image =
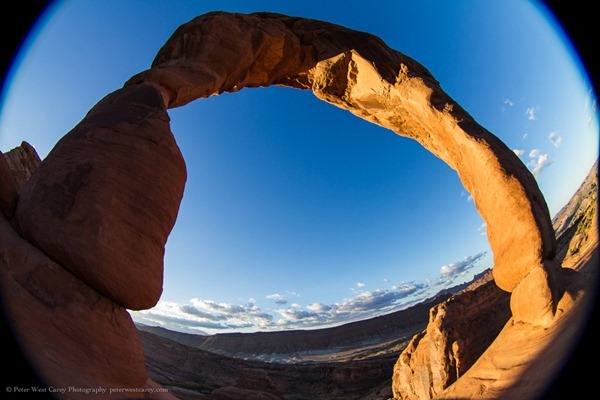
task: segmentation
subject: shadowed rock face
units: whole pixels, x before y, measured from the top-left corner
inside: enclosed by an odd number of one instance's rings
[[[124,88],[114,92],[98,104],[77,127],[60,141],[21,192],[16,214],[17,225],[21,234],[91,286],[123,306],[133,309],[149,308],[157,302],[161,294],[164,244],[175,220],[185,181],[185,166],[170,132],[166,108],[178,107],[196,99],[243,88],[277,84],[312,90],[317,97],[350,111],[358,116],[416,140],[455,169],[487,224],[487,230],[495,261],[494,275],[499,288],[513,292],[512,311],[519,320],[547,325],[553,316],[558,289],[551,276],[557,267],[554,262],[555,240],[546,204],[531,174],[514,153],[497,138],[480,126],[445,93],[426,69],[410,58],[388,47],[377,37],[324,22],[264,13],[250,15],[211,13],[197,18],[179,28],[159,52],[150,69],[133,77]]]
[[[429,322],[427,329],[416,335],[401,354],[394,368],[393,381],[394,397],[401,399],[426,399],[433,398],[453,383],[469,369],[494,340],[510,318],[508,294],[499,289],[492,280],[474,289],[459,295],[431,308]]]
[[[554,260],[555,240],[546,204],[531,174],[514,153],[498,139],[482,127],[444,92],[428,71],[414,60],[390,48],[377,37],[324,22],[266,13],[247,15],[220,13],[211,13],[197,18],[181,26],[160,50],[150,69],[135,76],[127,83],[132,86],[151,83],[161,90],[167,107],[178,107],[194,100],[225,92],[232,92],[247,87],[267,86],[274,84],[312,90],[317,97],[347,110],[364,119],[416,140],[456,171],[465,187],[473,196],[475,204],[486,222],[495,263],[494,274],[498,287],[514,293],[512,311],[519,320],[543,324],[551,322],[559,289],[551,277],[558,267]],[[539,294],[531,298],[528,294],[533,290]]]
[[[134,309],[147,309],[156,304],[162,292],[164,245],[175,222],[184,187],[186,172],[184,161],[170,131],[169,119],[160,94],[153,86],[140,85],[135,87],[127,87],[110,94],[97,104],[73,130],[63,137],[20,191],[16,212],[16,225],[22,235],[88,285],[125,308]]]
[[[9,218],[13,216],[17,201],[17,194],[23,185],[38,167],[41,161],[34,148],[28,142],[22,142],[22,145],[3,154],[0,151],[0,211],[5,217]]]
[[[311,90],[317,97],[404,136],[411,137],[455,169],[485,221],[494,257],[494,280],[501,289],[511,292],[511,309],[514,321],[543,327],[552,324],[561,293],[555,257],[556,243],[546,203],[530,172],[507,146],[482,127],[444,92],[428,71],[414,60],[394,50],[374,36],[324,22],[267,13],[246,15],[217,12],[201,16],[180,27],[160,50],[150,69],[131,78],[123,87],[101,100],[71,132],[64,136],[23,186],[8,183],[6,165],[0,165],[0,182],[7,185],[0,193],[0,206],[18,234],[57,266],[52,270],[30,266],[31,277],[49,274],[57,279],[64,271],[114,308],[114,312],[89,314],[88,319],[97,318],[114,332],[115,317],[125,308],[142,309],[153,307],[161,295],[164,246],[174,224],[183,193],[186,174],[184,161],[170,130],[167,109],[182,106],[193,100],[248,87],[282,85]],[[64,369],[85,375],[88,382],[103,375],[80,369],[78,360],[47,353],[51,361],[40,363],[44,368],[55,363]],[[27,279],[7,279],[10,289],[48,293],[76,290],[73,286],[50,285],[36,291]],[[25,318],[16,329],[30,338],[43,337],[43,326]],[[55,349],[65,344],[82,350],[87,340],[73,342],[73,336],[50,336],[48,345]],[[80,297],[77,304],[94,311],[94,301]],[[16,257],[6,258],[7,271],[18,267]],[[39,296],[20,296],[18,301],[44,302]],[[23,307],[12,307],[19,322]],[[98,363],[96,372],[110,366],[111,362]],[[61,308],[51,307],[46,311],[65,315]],[[78,324],[87,324],[82,312]],[[106,343],[108,353],[118,351]],[[130,377],[124,373],[121,378],[125,384]],[[139,367],[139,359],[128,366]]]

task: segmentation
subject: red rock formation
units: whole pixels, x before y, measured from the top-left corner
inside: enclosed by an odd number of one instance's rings
[[[146,309],[155,305],[162,292],[164,246],[176,219],[186,177],[184,161],[170,131],[169,118],[159,93],[151,86],[139,85],[118,90],[101,100],[77,126],[60,140],[20,192],[15,217],[20,234],[50,257],[90,286],[127,309]]]
[[[324,22],[265,13],[246,15],[217,12],[201,16],[181,26],[160,50],[150,70],[142,72],[98,103],[73,130],[62,139],[22,186],[9,176],[9,162],[0,163],[0,202],[2,230],[1,255],[3,280],[16,328],[43,374],[52,382],[103,383],[114,385],[151,387],[141,366],[139,346],[132,323],[125,317],[124,308],[137,309],[153,307],[161,294],[164,245],[176,218],[186,176],[184,162],[169,128],[168,108],[181,106],[196,99],[253,86],[283,85],[312,90],[318,98],[348,110],[358,116],[416,140],[455,169],[486,223],[495,263],[494,278],[499,287],[511,292],[512,322],[531,330],[551,326],[567,307],[560,302],[563,288],[555,255],[556,243],[546,204],[531,173],[507,146],[476,122],[442,90],[430,73],[414,60],[390,48],[374,36]],[[506,357],[520,350],[503,342],[485,353],[465,377],[485,358],[493,365],[497,348]],[[456,384],[469,381],[462,378],[452,387],[462,395],[469,387]],[[18,229],[15,233],[5,217]]]
[[[2,215],[8,218],[12,217],[17,200],[17,188],[10,168],[6,159],[0,151],[0,211]]]
[[[562,261],[563,267],[573,267],[575,261],[579,258],[578,255],[588,253],[598,242],[598,216],[597,212],[598,192],[598,161],[597,160],[590,172],[575,194],[568,203],[557,215],[554,219],[553,223],[556,231],[558,243],[558,248],[557,257]]]
[[[482,127],[441,89],[437,82],[425,68],[412,59],[390,48],[377,37],[324,22],[267,13],[246,15],[215,12],[198,17],[180,27],[160,50],[150,69],[133,77],[127,85],[153,84],[160,88],[167,107],[178,107],[194,100],[225,92],[234,92],[246,87],[268,86],[274,84],[312,90],[318,98],[348,110],[364,119],[416,140],[456,170],[464,186],[472,195],[479,212],[487,223],[487,230],[494,257],[494,275],[497,283],[502,289],[513,292],[512,309],[516,319],[544,325],[551,323],[560,289],[551,275],[557,273],[558,266],[555,260],[555,239],[546,203],[532,175],[514,153],[497,138]],[[532,289],[538,294],[534,298],[528,295]]]
[[[41,162],[41,159],[33,147],[27,142],[23,141],[20,146],[13,149],[5,153],[4,154],[4,158],[12,174],[16,186],[16,190],[19,191],[24,184],[39,166]]]
[[[13,317],[11,322],[16,329],[25,353],[40,375],[42,381],[57,388],[94,388],[100,385],[106,388],[144,388],[149,379],[144,366],[144,358],[137,333],[126,310],[95,291],[20,237],[4,219],[0,216],[0,241],[2,248],[0,255],[0,274],[2,281],[2,290],[8,315]],[[65,393],[71,398],[86,398],[85,393]]]
[[[23,142],[20,146],[15,148],[4,154],[0,153],[0,211],[8,218],[13,216],[17,200],[17,194],[23,185],[38,167],[41,161],[34,148],[28,142]]]
[[[13,349],[18,353],[22,353],[34,369],[33,373],[42,385],[35,389],[46,390],[37,396],[50,395],[72,399],[87,398],[123,398],[125,392],[129,398],[171,398],[165,391],[150,380],[145,368],[145,360],[137,331],[127,310],[101,294],[79,279],[19,235],[6,219],[11,215],[0,214],[0,286],[6,316],[19,341],[19,349]],[[31,146],[25,143],[20,147],[0,156],[0,172],[3,164],[14,189],[25,183],[39,162],[39,158]],[[4,194],[10,186],[2,186],[0,192]]]
[[[598,173],[596,164],[571,200],[556,216],[554,222],[558,238],[558,252],[563,262],[567,292],[560,302],[559,317],[555,325],[543,330],[521,323],[512,318],[507,306],[508,294],[501,291],[491,282],[458,295],[431,309],[430,320],[426,330],[415,336],[400,356],[394,368],[393,387],[394,399],[413,400],[440,398],[456,399],[476,394],[477,398],[510,398],[529,399],[539,395],[561,366],[561,362],[572,346],[585,319],[587,302],[582,293],[594,293],[598,271],[592,266],[598,256],[597,197]],[[573,268],[576,272],[565,268]]]
[[[427,399],[434,398],[463,375],[490,345],[510,318],[509,294],[498,288],[492,280],[472,290],[467,291],[431,308],[429,322],[426,330],[415,336],[400,356],[394,368],[393,379],[394,397],[398,399]]]

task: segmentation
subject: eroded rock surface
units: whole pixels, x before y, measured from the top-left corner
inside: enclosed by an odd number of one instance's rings
[[[17,200],[17,194],[23,185],[37,168],[41,162],[40,158],[34,148],[28,142],[22,142],[20,146],[13,149],[3,154],[0,151],[0,212],[8,218],[13,216]]]
[[[39,166],[41,162],[41,159],[33,147],[28,143],[24,141],[21,145],[3,154],[16,186],[16,190],[19,191],[22,186]]]
[[[494,274],[497,285],[503,289],[517,294],[513,300],[513,313],[517,319],[543,325],[551,323],[561,286],[551,277],[560,268],[555,259],[556,243],[546,203],[532,175],[514,153],[497,138],[481,126],[442,90],[431,74],[415,60],[390,48],[376,36],[324,22],[269,13],[245,15],[216,12],[198,17],[180,27],[160,50],[150,69],[133,77],[127,84],[131,86],[151,83],[160,88],[167,107],[178,107],[194,100],[225,92],[234,92],[246,87],[268,86],[274,84],[312,90],[318,98],[350,111],[359,117],[387,128],[400,135],[411,137],[456,170],[464,186],[472,195],[477,208],[487,224],[487,232],[494,256]],[[532,288],[538,294],[532,298],[524,299]]]
[[[39,371],[43,381],[56,387],[92,388],[101,384],[105,387],[119,387],[144,388],[149,379],[144,366],[144,358],[137,333],[126,310],[98,293],[54,262],[36,248],[18,236],[4,218],[0,218],[0,241],[2,248],[0,255],[0,272],[2,279],[2,288],[8,313],[12,318],[15,326],[29,330],[20,332],[21,345]],[[78,393],[71,393],[72,398],[78,397]]]
[[[583,293],[594,294],[598,280],[598,270],[594,264],[598,262],[597,192],[598,172],[596,163],[572,199],[555,217],[554,222],[559,244],[558,251],[565,267],[562,271],[567,290],[559,303],[559,318],[554,326],[544,329],[515,321],[508,309],[508,294],[498,289],[493,281],[455,296],[440,305],[432,307],[429,323],[426,330],[415,336],[400,356],[394,368],[393,387],[394,399],[411,400],[464,398],[471,396],[488,399],[507,398],[531,399],[539,395],[561,367],[561,363],[580,333],[589,305]]]
[[[371,35],[324,22],[267,13],[246,15],[217,12],[199,17],[181,26],[160,50],[150,69],[133,77],[124,86],[102,99],[71,132],[64,136],[24,183],[13,177],[9,162],[0,162],[2,242],[0,250],[4,288],[17,333],[23,336],[23,343],[32,349],[32,359],[51,384],[73,382],[87,386],[96,382],[125,387],[137,386],[152,387],[141,364],[140,348],[131,319],[126,319],[125,310],[151,308],[161,295],[164,245],[176,218],[186,179],[185,164],[170,129],[167,109],[219,93],[272,84],[312,90],[317,97],[404,136],[411,137],[455,169],[485,221],[494,257],[494,280],[501,289],[511,292],[512,323],[527,331],[551,326],[565,307],[559,263],[555,257],[556,242],[545,201],[531,173],[508,147],[482,127],[444,92],[426,68]],[[521,349],[495,341],[475,365],[487,359],[492,365],[498,356],[507,357]],[[459,385],[450,387],[463,396]]]
[[[597,212],[598,192],[598,162],[597,160],[590,172],[576,193],[567,204],[556,216],[553,221],[557,236],[558,246],[557,257],[562,261],[563,267],[569,268],[573,266],[574,261],[578,259],[578,255],[589,253],[589,252],[598,242],[598,216]]]
[[[169,119],[159,92],[151,86],[139,85],[118,90],[101,100],[75,128],[61,139],[20,191],[15,217],[20,233],[50,257],[90,286],[127,309],[146,309],[155,305],[162,292],[164,246],[176,219],[186,177],[185,163],[170,131]]]
[[[463,375],[487,349],[510,318],[509,295],[497,287],[492,279],[473,290],[469,290],[431,308],[429,322],[425,331],[414,336],[410,343],[400,356],[394,368],[393,379],[394,397],[401,399],[425,399],[434,398]]]

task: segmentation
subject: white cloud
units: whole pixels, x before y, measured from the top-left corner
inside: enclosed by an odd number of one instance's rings
[[[461,261],[456,262],[444,265],[440,268],[440,273],[443,277],[447,277],[456,275],[464,273],[467,270],[473,267],[474,263],[483,257],[487,253],[483,252],[476,255],[466,257]]]
[[[507,98],[506,98],[503,103],[503,106],[501,108],[502,112],[504,112],[507,110],[507,106],[509,108],[513,106],[514,104],[515,103],[511,100]]]
[[[276,310],[283,318],[278,321],[278,325],[286,325],[289,321],[308,320],[315,322],[319,322],[323,321],[322,316],[313,311],[302,310],[292,309],[279,309],[281,310]]]
[[[539,156],[540,152],[540,150],[538,149],[532,149],[529,154],[529,157],[532,158],[537,158]]]
[[[267,299],[274,300],[276,304],[283,305],[287,304],[288,302],[284,297],[283,295],[276,293],[274,294],[270,294],[266,296]]]
[[[307,306],[305,310],[281,309],[276,311],[282,318],[278,320],[277,325],[288,329],[321,326],[330,326],[376,316],[399,309],[400,301],[427,292],[429,285],[412,283],[395,286],[390,290],[377,289],[373,291],[365,291],[349,299],[345,299],[341,302],[328,305],[321,303],[313,303]]]
[[[548,154],[541,154],[538,152],[535,157],[529,156],[533,158],[527,165],[530,169],[533,175],[536,177],[553,162],[550,158]]]
[[[528,137],[528,133],[524,133],[522,136],[522,139],[526,139]]]
[[[433,281],[427,280],[421,283],[411,282],[394,285],[389,289],[379,289],[357,292],[354,296],[332,304],[314,302],[305,306],[294,303],[285,308],[277,309],[270,313],[265,312],[253,302],[241,305],[194,298],[185,305],[161,300],[153,309],[137,312],[131,311],[134,320],[148,324],[164,326],[168,329],[191,332],[202,330],[218,332],[233,331],[246,331],[311,328],[333,326],[376,316],[406,308],[433,295],[442,288],[451,286],[483,257],[484,252],[444,266],[440,269],[440,277]],[[267,299],[284,304],[288,301],[279,293],[266,295]],[[280,316],[277,321],[275,315]]]
[[[250,328],[263,328],[273,324],[273,316],[263,312],[257,305],[250,303],[243,305],[236,305],[228,303],[221,303],[195,298],[190,300],[189,304],[180,304],[161,300],[153,309],[131,313],[134,318],[144,323],[165,326],[171,329],[187,331],[194,328],[220,330],[226,330]]]
[[[313,303],[309,305],[306,308],[312,311],[316,311],[320,312],[327,311],[331,310],[331,306],[326,305],[321,303]]]
[[[486,236],[487,234],[487,224],[485,222],[478,228],[478,232],[479,232],[481,236]]]
[[[559,147],[563,140],[563,137],[561,136],[556,132],[553,131],[549,134],[548,139],[554,146],[555,147]]]
[[[536,107],[531,107],[527,108],[525,114],[527,115],[527,119],[530,120],[535,120],[537,119],[535,113],[539,110],[539,106],[534,106]]]
[[[523,149],[513,149],[513,151],[516,155],[520,157],[521,156],[525,153],[525,150]]]
[[[587,121],[588,125],[592,123],[596,115],[597,109],[597,99],[594,92],[593,88],[589,88],[588,93],[584,106],[584,112],[587,116]]]
[[[472,195],[468,192],[464,190],[461,193],[461,197],[466,197],[467,202],[471,202],[473,199]]]
[[[356,283],[356,286],[360,288],[364,287],[365,285],[365,284],[361,282],[357,282],[359,283]]]

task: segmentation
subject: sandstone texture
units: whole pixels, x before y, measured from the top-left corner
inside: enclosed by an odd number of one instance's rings
[[[93,388],[101,384],[105,387],[121,387],[144,388],[149,379],[144,367],[144,356],[135,330],[127,311],[92,289],[16,234],[4,218],[0,218],[0,241],[2,248],[0,255],[0,271],[2,279],[2,289],[6,302],[8,314],[13,317],[13,325],[29,330],[19,332],[22,346],[34,365],[41,371],[40,379],[57,387]]]
[[[17,191],[19,191],[23,184],[28,180],[35,170],[40,166],[41,160],[34,148],[28,142],[22,142],[20,146],[13,149],[5,153],[4,154],[4,158],[12,175],[15,185]]]
[[[17,187],[10,168],[6,159],[0,151],[0,210],[3,216],[9,217],[13,215],[17,200]]]
[[[19,235],[4,215],[0,215],[0,287],[4,305],[4,313],[17,340],[17,348],[7,349],[25,357],[28,363],[32,365],[38,388],[65,389],[64,393],[37,393],[37,398],[49,395],[73,399],[88,398],[142,398],[165,399],[172,398],[165,391],[150,380],[145,368],[145,359],[137,331],[127,310],[92,288]],[[24,142],[20,147],[0,155],[0,165],[9,165],[14,189],[23,186],[39,164],[39,158],[31,146]],[[106,391],[92,392],[88,390],[104,387]],[[108,393],[110,387],[115,393]],[[3,193],[7,186],[2,186]]]
[[[508,309],[509,294],[499,290],[492,281],[466,291],[432,308],[427,329],[415,336],[400,356],[394,368],[393,387],[394,399],[410,400],[425,399],[483,398],[488,399],[507,398],[532,399],[542,394],[562,366],[563,361],[581,333],[598,281],[598,256],[597,197],[598,171],[596,163],[572,199],[554,218],[559,254],[563,263],[563,280],[567,289],[559,304],[559,316],[555,325],[546,329],[515,321]]]
[[[20,191],[15,216],[16,224],[21,235],[50,257],[90,286],[127,309],[147,309],[156,304],[162,292],[164,244],[175,222],[183,191],[186,175],[184,161],[170,131],[169,119],[160,94],[152,86],[141,85],[134,87],[127,87],[110,94],[98,103],[77,126],[60,140]]]
[[[65,135],[39,165],[29,145],[0,158],[0,257],[3,295],[14,328],[36,369],[48,384],[89,387],[97,386],[143,390],[112,393],[112,398],[166,396],[147,375],[137,332],[125,309],[148,309],[157,303],[162,291],[164,245],[176,219],[186,180],[185,163],[170,129],[167,110],[209,96],[258,86],[281,85],[310,90],[320,99],[347,110],[364,119],[414,139],[455,170],[485,221],[494,259],[494,284],[510,294],[511,317],[497,338],[467,372],[440,394],[441,398],[491,398],[519,387],[512,398],[524,398],[545,382],[543,377],[555,371],[581,322],[568,310],[579,308],[585,291],[578,276],[582,260],[593,260],[594,236],[575,232],[567,250],[557,258],[557,243],[546,203],[531,173],[508,147],[479,124],[441,89],[438,83],[423,66],[369,34],[324,22],[269,13],[239,14],[216,12],[198,17],[180,27],[159,51],[150,69],[136,75],[93,107],[78,125]],[[475,336],[461,337],[464,328],[442,316],[462,313],[478,321],[468,302],[457,301],[434,312],[439,327],[457,326],[457,333],[441,353],[423,352],[422,360],[443,357],[456,359],[432,385],[442,386],[469,365],[484,342]],[[271,398],[287,391],[287,384],[317,385],[324,373],[320,366],[306,366],[297,373],[303,378],[292,382],[274,366],[261,388],[248,387],[238,375],[245,367],[225,376],[214,396]],[[325,372],[333,383],[321,389],[333,396],[364,392],[366,384],[379,384],[382,372],[381,361],[365,360],[359,365],[330,366]],[[552,355],[552,362],[532,361],[532,354]],[[187,347],[178,356],[181,362],[194,362]],[[573,255],[571,274],[560,268]],[[89,398],[87,393],[70,393],[67,398]],[[536,353],[551,337],[555,345]],[[537,380],[526,380],[535,365]],[[279,392],[265,391],[270,380]],[[205,373],[220,373],[212,363]],[[464,351],[466,342],[473,346],[473,354]],[[588,211],[578,221],[589,221]]]
[[[160,89],[167,108],[178,107],[197,99],[225,92],[234,92],[246,87],[282,85],[311,90],[318,98],[350,111],[359,117],[387,128],[400,135],[411,137],[456,170],[464,186],[472,195],[477,208],[487,224],[487,232],[494,256],[494,274],[497,285],[507,291],[516,290],[521,300],[533,287],[538,294],[528,301],[513,301],[515,318],[543,325],[551,323],[560,289],[559,284],[551,277],[560,268],[555,259],[556,243],[546,203],[532,175],[514,153],[495,136],[482,127],[441,89],[438,83],[426,69],[414,60],[390,48],[376,36],[324,22],[269,13],[257,13],[249,15],[216,12],[201,16],[181,26],[159,51],[150,69],[130,78],[128,86],[151,84]]]
[[[585,255],[591,251],[598,241],[598,216],[597,212],[598,192],[598,160],[576,193],[569,202],[555,217],[553,221],[557,236],[558,246],[557,258],[561,259],[563,267],[568,268],[573,268],[575,263],[578,259],[578,255]]]
[[[431,308],[428,327],[424,331],[414,336],[410,343],[400,356],[394,368],[393,381],[394,396],[403,399],[426,399],[433,398],[464,374],[487,349],[510,318],[509,295],[497,287],[492,280],[472,290],[467,291]]]
[[[17,194],[23,185],[38,167],[41,161],[35,149],[28,142],[24,142],[19,146],[3,154],[0,151],[0,210],[5,217],[12,217],[17,200]]]

